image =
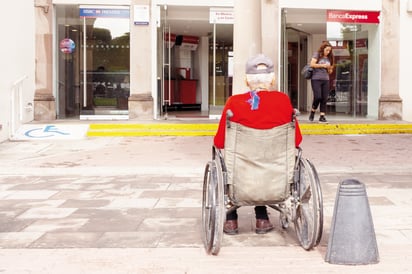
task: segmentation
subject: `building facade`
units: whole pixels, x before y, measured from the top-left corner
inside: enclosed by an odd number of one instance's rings
[[[327,2],[321,0],[303,1],[296,0],[262,1],[235,0],[218,1],[148,0],[37,0],[9,2],[8,8],[19,12],[6,14],[2,19],[7,37],[13,37],[9,43],[2,45],[7,69],[1,83],[3,98],[10,98],[1,102],[0,139],[5,141],[22,124],[33,121],[52,121],[58,119],[89,120],[150,120],[184,116],[216,118],[228,95],[245,92],[244,77],[244,63],[250,55],[261,52],[273,57],[277,71],[276,88],[289,94],[294,106],[303,112],[310,110],[311,84],[300,75],[300,71],[323,40],[329,40],[334,46],[336,69],[332,76],[328,114],[344,119],[397,120],[412,121],[412,95],[409,91],[408,66],[412,58],[408,46],[411,39],[408,30],[412,23],[412,0],[333,1]]]

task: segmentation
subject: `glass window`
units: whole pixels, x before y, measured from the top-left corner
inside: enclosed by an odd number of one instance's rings
[[[60,5],[56,7],[57,42],[59,50],[57,54],[57,74],[58,90],[57,94],[58,106],[58,117],[63,118],[81,115],[114,114],[127,114],[128,100],[130,89],[129,75],[130,71],[130,41],[129,18],[129,7],[106,6],[102,7],[95,6]]]
[[[377,96],[378,89],[371,89],[368,83],[371,83],[371,79],[378,79],[377,72],[368,70],[371,51],[370,50],[371,46],[369,42],[371,34],[377,31],[377,25],[361,24],[354,24],[335,22],[327,22],[327,38],[332,45],[335,58],[335,68],[334,72],[331,76],[331,90],[328,103],[330,110],[339,113],[349,114],[356,117],[375,116],[373,110],[377,104],[377,100],[371,100],[369,92],[371,90],[375,91],[372,95],[372,99]],[[372,50],[372,54],[376,53],[376,50]]]

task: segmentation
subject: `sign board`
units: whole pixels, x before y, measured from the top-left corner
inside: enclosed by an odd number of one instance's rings
[[[234,10],[231,8],[210,8],[209,18],[209,22],[212,24],[234,24]]]
[[[80,17],[93,18],[130,18],[130,12],[128,7],[116,7],[116,8],[108,6],[80,6]]]
[[[60,41],[59,45],[61,52],[68,54],[73,53],[73,52],[75,48],[75,43],[72,39],[68,38],[65,38]]]
[[[134,25],[149,25],[150,15],[149,9],[149,5],[135,5],[133,6],[134,10]]]
[[[379,24],[380,22],[380,11],[355,11],[335,10],[327,10],[327,22],[351,23],[362,24]]]

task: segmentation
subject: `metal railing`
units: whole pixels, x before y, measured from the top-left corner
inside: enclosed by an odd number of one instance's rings
[[[10,101],[11,103],[11,113],[9,133],[9,138],[12,139],[15,134],[18,127],[22,124],[23,118],[23,109],[32,109],[32,104],[30,103],[25,107],[23,107],[23,86],[24,82],[28,77],[26,74],[15,81],[12,86],[11,91]]]

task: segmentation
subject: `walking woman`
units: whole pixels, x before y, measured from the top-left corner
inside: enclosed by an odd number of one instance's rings
[[[315,113],[319,105],[320,107],[320,115],[319,122],[324,123],[328,123],[325,116],[326,112],[326,105],[329,93],[329,76],[333,71],[334,62],[334,58],[331,44],[326,41],[322,43],[317,52],[314,53],[311,60],[310,65],[314,69],[311,80],[311,84],[313,92],[313,98],[312,107],[309,118],[310,122],[314,120]]]

